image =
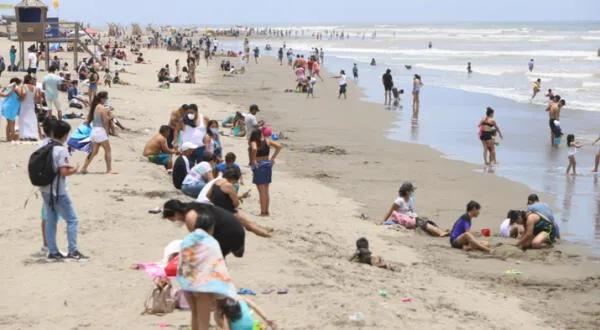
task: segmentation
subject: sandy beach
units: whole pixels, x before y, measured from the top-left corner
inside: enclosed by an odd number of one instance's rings
[[[483,206],[481,216],[474,220],[474,231],[484,228],[496,229],[509,209],[523,208],[530,190],[525,186],[499,177],[475,172],[473,165],[448,159],[427,146],[397,142],[384,138],[394,114],[383,111],[380,106],[360,101],[362,92],[350,82],[349,100],[338,100],[335,78],[316,85],[314,100],[300,94],[282,92],[295,86],[292,70],[270,57],[261,57],[259,65],[249,63],[246,74],[226,78],[218,68],[219,58],[213,60],[208,68],[201,62],[197,85],[173,84],[169,90],[157,88],[156,73],[163,65],[186,59],[183,53],[144,49],[145,58],[153,64],[134,64],[122,78],[133,84],[107,89],[119,120],[130,129],[111,139],[116,175],[106,176],[101,156],[92,163],[89,174],[69,177],[69,190],[80,220],[79,246],[91,259],[84,263],[44,263],[41,252],[40,213],[41,197],[27,178],[27,160],[36,145],[0,143],[1,167],[0,205],[6,213],[0,225],[0,261],[5,267],[0,305],[0,327],[7,329],[127,329],[186,328],[190,313],[178,311],[163,317],[141,316],[144,300],[154,285],[144,272],[129,269],[133,263],[161,260],[164,245],[187,234],[185,228],[176,227],[146,210],[161,206],[169,198],[185,199],[162,168],[149,163],[141,157],[143,145],[168,119],[170,111],[184,103],[197,103],[203,115],[220,120],[237,111],[246,112],[250,104],[259,104],[261,111],[258,116],[283,135],[283,149],[275,168],[272,190],[272,216],[260,219],[257,191],[249,182],[241,189],[252,189],[252,196],[241,208],[258,224],[275,230],[275,237],[268,240],[247,234],[245,258],[228,257],[228,266],[236,286],[260,292],[268,288],[289,288],[288,295],[260,294],[253,298],[284,329],[596,329],[600,328],[600,258],[589,254],[581,245],[562,243],[549,250],[524,252],[504,244],[493,257],[451,249],[447,238],[432,238],[420,232],[374,225],[390,207],[403,180],[417,185],[416,211],[433,219],[446,229],[461,215],[468,200],[477,200]],[[356,239],[365,236],[371,243],[371,250],[397,266],[396,272],[349,262],[348,257],[354,252]],[[246,139],[223,136],[224,152],[235,151],[240,165],[247,164]],[[61,221],[58,238],[59,246],[65,248],[64,225]],[[84,154],[76,151],[72,161],[83,164]],[[357,312],[365,316],[358,323],[348,318]],[[0,79],[0,84],[5,86],[12,75],[7,72]],[[521,275],[505,275],[508,269],[518,269]],[[8,49],[11,43],[2,39],[0,49]],[[250,178],[249,168],[242,166],[245,177]],[[492,236],[492,243],[509,242]],[[69,120],[74,129],[82,121]],[[387,297],[380,296],[379,290],[387,290]]]

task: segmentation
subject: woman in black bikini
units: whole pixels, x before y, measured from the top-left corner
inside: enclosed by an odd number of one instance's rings
[[[223,209],[232,213],[242,224],[247,230],[256,234],[257,236],[269,238],[272,236],[269,233],[262,229],[247,218],[245,214],[238,210],[240,203],[249,196],[250,191],[238,196],[235,186],[238,182],[241,176],[241,171],[237,166],[226,170],[223,175],[223,178],[216,181],[207,194],[207,198],[215,205]]]
[[[264,137],[261,130],[254,130],[250,136],[250,162],[253,175],[253,182],[257,187],[259,194],[259,199],[261,211],[261,216],[269,216],[269,186],[272,180],[272,170],[275,160],[281,149],[280,144]],[[270,158],[270,149],[271,147],[275,148],[275,151]]]
[[[495,144],[494,137],[497,132],[501,139],[503,136],[496,122],[493,118],[494,114],[494,110],[489,106],[486,111],[486,117],[482,119],[479,123],[480,132],[479,136],[483,146],[483,156],[485,165],[498,164],[496,157]],[[489,162],[488,159],[488,151],[489,153]]]

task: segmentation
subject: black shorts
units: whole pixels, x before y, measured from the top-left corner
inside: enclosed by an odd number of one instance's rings
[[[480,139],[483,141],[488,141],[492,139],[493,137],[492,132],[488,131],[483,131],[481,134]]]
[[[37,68],[28,68],[27,72],[29,73],[27,74],[36,74],[37,72]]]
[[[450,243],[452,248],[461,249],[463,248],[463,246],[457,242],[455,241],[457,240],[450,240]]]
[[[555,120],[551,118],[549,120],[549,126],[552,132],[554,132],[556,127],[554,123]]]
[[[346,92],[347,84],[343,84],[339,86],[339,93],[341,94],[345,94]]]

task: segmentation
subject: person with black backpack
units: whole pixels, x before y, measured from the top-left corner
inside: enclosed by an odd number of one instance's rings
[[[33,153],[30,158],[28,168],[30,180],[33,185],[40,187],[46,211],[46,221],[45,232],[49,253],[47,260],[52,261],[61,261],[65,260],[76,261],[89,259],[78,251],[77,244],[77,237],[78,219],[71,200],[68,194],[66,177],[76,173],[79,168],[79,163],[75,166],[70,165],[69,160],[70,156],[67,148],[63,146],[67,139],[71,128],[67,122],[59,120],[54,123],[52,139]],[[68,252],[66,257],[59,251],[56,242],[57,221],[59,215],[66,220],[67,228]]]

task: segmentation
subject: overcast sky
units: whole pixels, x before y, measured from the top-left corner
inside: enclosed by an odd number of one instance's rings
[[[319,24],[356,23],[389,24],[442,22],[531,21],[570,21],[577,20],[600,21],[600,0],[411,0],[407,1],[393,0],[330,0],[308,1],[258,0],[230,0],[226,1],[202,0],[103,0],[99,1],[87,0],[58,0],[60,5],[59,12],[61,18],[89,22],[96,26],[111,22],[127,23],[136,22],[143,23],[191,25],[218,24],[296,24],[300,23]],[[52,8],[49,16],[56,16],[56,11]],[[45,1],[51,8],[53,1]],[[0,1],[5,4],[12,1]]]

